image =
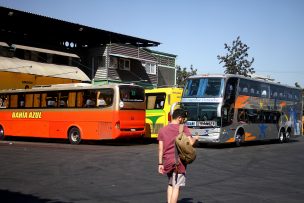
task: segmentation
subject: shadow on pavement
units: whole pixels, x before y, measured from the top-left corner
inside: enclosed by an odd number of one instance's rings
[[[81,145],[107,145],[120,146],[145,145],[154,143],[158,143],[156,139],[148,138],[130,138],[128,139],[123,139],[103,140],[82,140],[80,144]],[[12,141],[34,143],[44,143],[63,144],[70,144],[68,140],[66,139],[47,138],[19,137],[7,136],[4,140],[9,142]]]
[[[177,202],[179,203],[204,203],[200,201],[194,202],[193,199],[194,198],[184,198],[180,200]]]
[[[0,190],[0,194],[1,202],[10,203],[21,203],[19,202],[26,203],[70,203],[68,202],[63,202],[50,199],[42,199],[38,197],[32,195],[24,194],[17,192],[12,192],[8,190]]]
[[[266,140],[252,141],[241,143],[241,147],[246,147],[255,146],[266,145],[279,144],[277,145],[286,144],[290,144],[300,142],[299,140],[295,139],[291,139],[286,143],[279,143],[278,140]],[[220,144],[200,143],[196,143],[195,147],[198,148],[205,148],[222,149],[233,148],[237,148],[234,143],[224,143]]]

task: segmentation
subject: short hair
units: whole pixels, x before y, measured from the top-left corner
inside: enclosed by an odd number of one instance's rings
[[[176,109],[175,109],[172,115],[173,120],[174,119],[177,119],[179,117],[186,118],[187,116],[187,112],[184,110],[180,108]]]

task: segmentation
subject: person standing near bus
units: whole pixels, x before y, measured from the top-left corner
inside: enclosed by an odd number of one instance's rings
[[[168,125],[164,127],[159,130],[158,139],[159,143],[158,148],[158,155],[159,159],[158,168],[158,172],[163,175],[166,174],[168,178],[167,197],[167,203],[176,203],[178,199],[179,193],[179,189],[181,186],[185,186],[186,176],[186,165],[178,159],[178,163],[176,168],[176,164],[175,139],[179,133],[179,125],[185,123],[186,117],[186,112],[182,109],[176,109],[172,115],[172,122]],[[192,146],[198,138],[198,136],[191,136],[189,129],[184,125],[184,132],[188,137]]]

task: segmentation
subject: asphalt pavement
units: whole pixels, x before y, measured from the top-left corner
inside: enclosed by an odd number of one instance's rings
[[[166,202],[167,177],[157,174],[157,143],[145,143],[137,141],[89,142],[78,145],[73,145],[55,140],[39,140],[16,139],[12,140],[0,141],[0,202],[61,203],[103,202],[107,203],[122,202]],[[202,146],[197,148],[197,158],[194,163],[188,166],[186,187],[181,189],[179,203],[239,202],[303,202],[304,196],[304,136],[288,143],[280,144],[273,142],[253,142],[241,147],[234,147],[230,145]]]

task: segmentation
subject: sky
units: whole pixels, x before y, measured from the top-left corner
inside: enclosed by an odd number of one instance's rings
[[[162,44],[151,49],[177,55],[176,64],[189,69],[191,65],[196,69],[198,74],[213,73],[224,73],[223,64],[219,64],[218,55],[224,55],[228,52],[224,47],[225,43],[232,45],[233,40],[240,36],[241,41],[251,47],[248,51],[249,59],[256,59],[252,65],[257,74],[272,78],[279,82],[293,86],[297,81],[304,89],[304,0],[152,0],[60,0],[0,0],[0,5],[6,7],[29,12],[62,20],[114,32],[159,42]]]

